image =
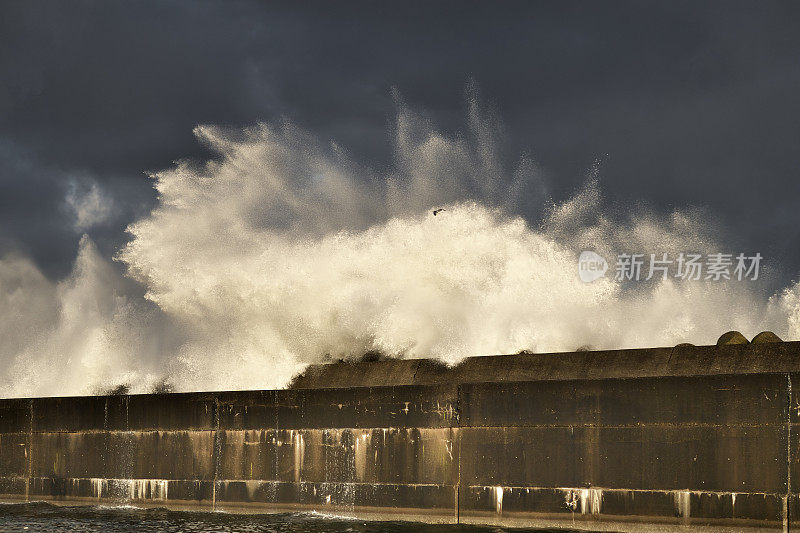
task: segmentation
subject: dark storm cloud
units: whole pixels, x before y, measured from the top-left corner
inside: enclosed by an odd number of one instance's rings
[[[473,77],[507,123],[507,134],[515,150],[528,150],[553,177],[552,190],[557,200],[574,190],[595,158],[602,159],[601,183],[608,198],[621,203],[643,200],[662,210],[689,204],[702,205],[721,216],[743,247],[783,257],[789,277],[800,268],[797,127],[800,122],[800,33],[796,32],[800,7],[791,2],[496,2],[290,3],[222,2],[25,2],[4,2],[0,19],[0,247],[18,246],[33,254],[50,273],[63,272],[73,255],[80,232],[72,230],[63,200],[71,180],[81,177],[98,182],[113,200],[114,210],[105,223],[89,230],[107,254],[122,242],[124,226],[152,205],[153,193],[142,171],[163,168],[174,159],[204,155],[190,133],[197,123],[248,124],[287,117],[339,144],[372,165],[385,168],[391,155],[385,131],[393,113],[391,89],[395,86],[409,103],[425,107],[446,130],[457,130],[463,118],[465,82]]]

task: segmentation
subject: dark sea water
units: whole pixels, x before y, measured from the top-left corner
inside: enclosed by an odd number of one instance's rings
[[[521,531],[512,529],[458,525],[434,525],[409,522],[370,522],[333,518],[311,513],[298,513],[247,515],[212,512],[171,511],[161,508],[86,506],[63,507],[41,502],[13,504],[0,504],[0,532],[62,531],[87,532],[193,532],[338,533],[399,533],[403,532],[420,533],[479,533]],[[562,533],[567,530],[540,530],[535,531],[558,531]]]

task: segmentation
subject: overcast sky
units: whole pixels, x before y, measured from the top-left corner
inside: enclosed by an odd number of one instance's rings
[[[740,251],[760,251],[770,260],[781,261],[789,279],[800,273],[800,210],[798,206],[800,159],[800,4],[793,2],[463,2],[116,2],[40,2],[7,0],[0,5],[0,255],[13,250],[31,255],[48,275],[59,277],[68,270],[80,238],[65,202],[72,189],[99,183],[102,199],[114,207],[103,223],[84,228],[109,257],[125,240],[124,227],[155,205],[152,183],[143,172],[166,168],[176,159],[207,156],[191,134],[195,124],[245,125],[288,118],[325,139],[335,140],[358,159],[380,170],[392,156],[386,128],[394,114],[393,87],[411,104],[424,109],[446,130],[455,131],[464,121],[464,86],[473,78],[503,119],[513,150],[529,152],[547,172],[555,201],[574,193],[594,161],[601,160],[600,184],[607,198],[621,206],[642,201],[661,211],[692,205],[707,207],[739,239]]]

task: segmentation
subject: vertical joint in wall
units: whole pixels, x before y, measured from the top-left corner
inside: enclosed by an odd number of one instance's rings
[[[792,390],[792,385],[791,374],[786,373],[787,385],[787,422],[787,454],[786,463],[787,467],[786,476],[786,493],[782,501],[783,508],[782,512],[783,524],[783,529],[784,533],[788,533],[790,528],[790,504],[792,500],[791,468],[792,460],[791,430]]]
[[[30,399],[28,407],[29,422],[27,443],[25,447],[26,461],[25,490],[25,502],[30,501],[30,487],[32,480],[32,468],[33,448],[32,450],[33,438],[34,412],[34,400]]]
[[[214,408],[213,417],[213,445],[212,456],[213,470],[212,493],[212,510],[216,510],[216,503],[217,497],[216,493],[217,489],[217,480],[218,480],[221,446],[219,431],[220,425],[220,407],[219,398],[215,395],[213,407]]]
[[[456,447],[457,465],[457,475],[455,487],[455,511],[456,523],[460,523],[460,492],[461,470],[461,432],[459,431],[461,418],[461,401],[462,387],[460,383],[456,387],[456,413],[454,427],[455,434],[454,437],[454,447]]]

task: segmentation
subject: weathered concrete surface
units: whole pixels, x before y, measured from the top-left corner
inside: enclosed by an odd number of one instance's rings
[[[800,531],[800,500],[797,489],[800,472],[800,342],[471,358],[451,369],[426,360],[344,363],[312,368],[289,390],[0,400],[0,493],[4,499],[45,499],[58,502],[96,502],[199,507],[251,511],[315,510],[357,516],[498,524],[583,527],[598,530],[663,531],[688,525],[718,531],[751,528]]]
[[[292,388],[337,388],[359,386],[425,385],[451,383],[558,380],[651,377],[800,372],[800,342],[780,342],[775,343],[710,346],[682,345],[660,348],[596,351],[581,351],[569,353],[527,354],[487,357],[468,357],[458,365],[450,368],[432,360],[392,360],[372,362],[342,362],[326,365],[313,365],[293,381]]]

